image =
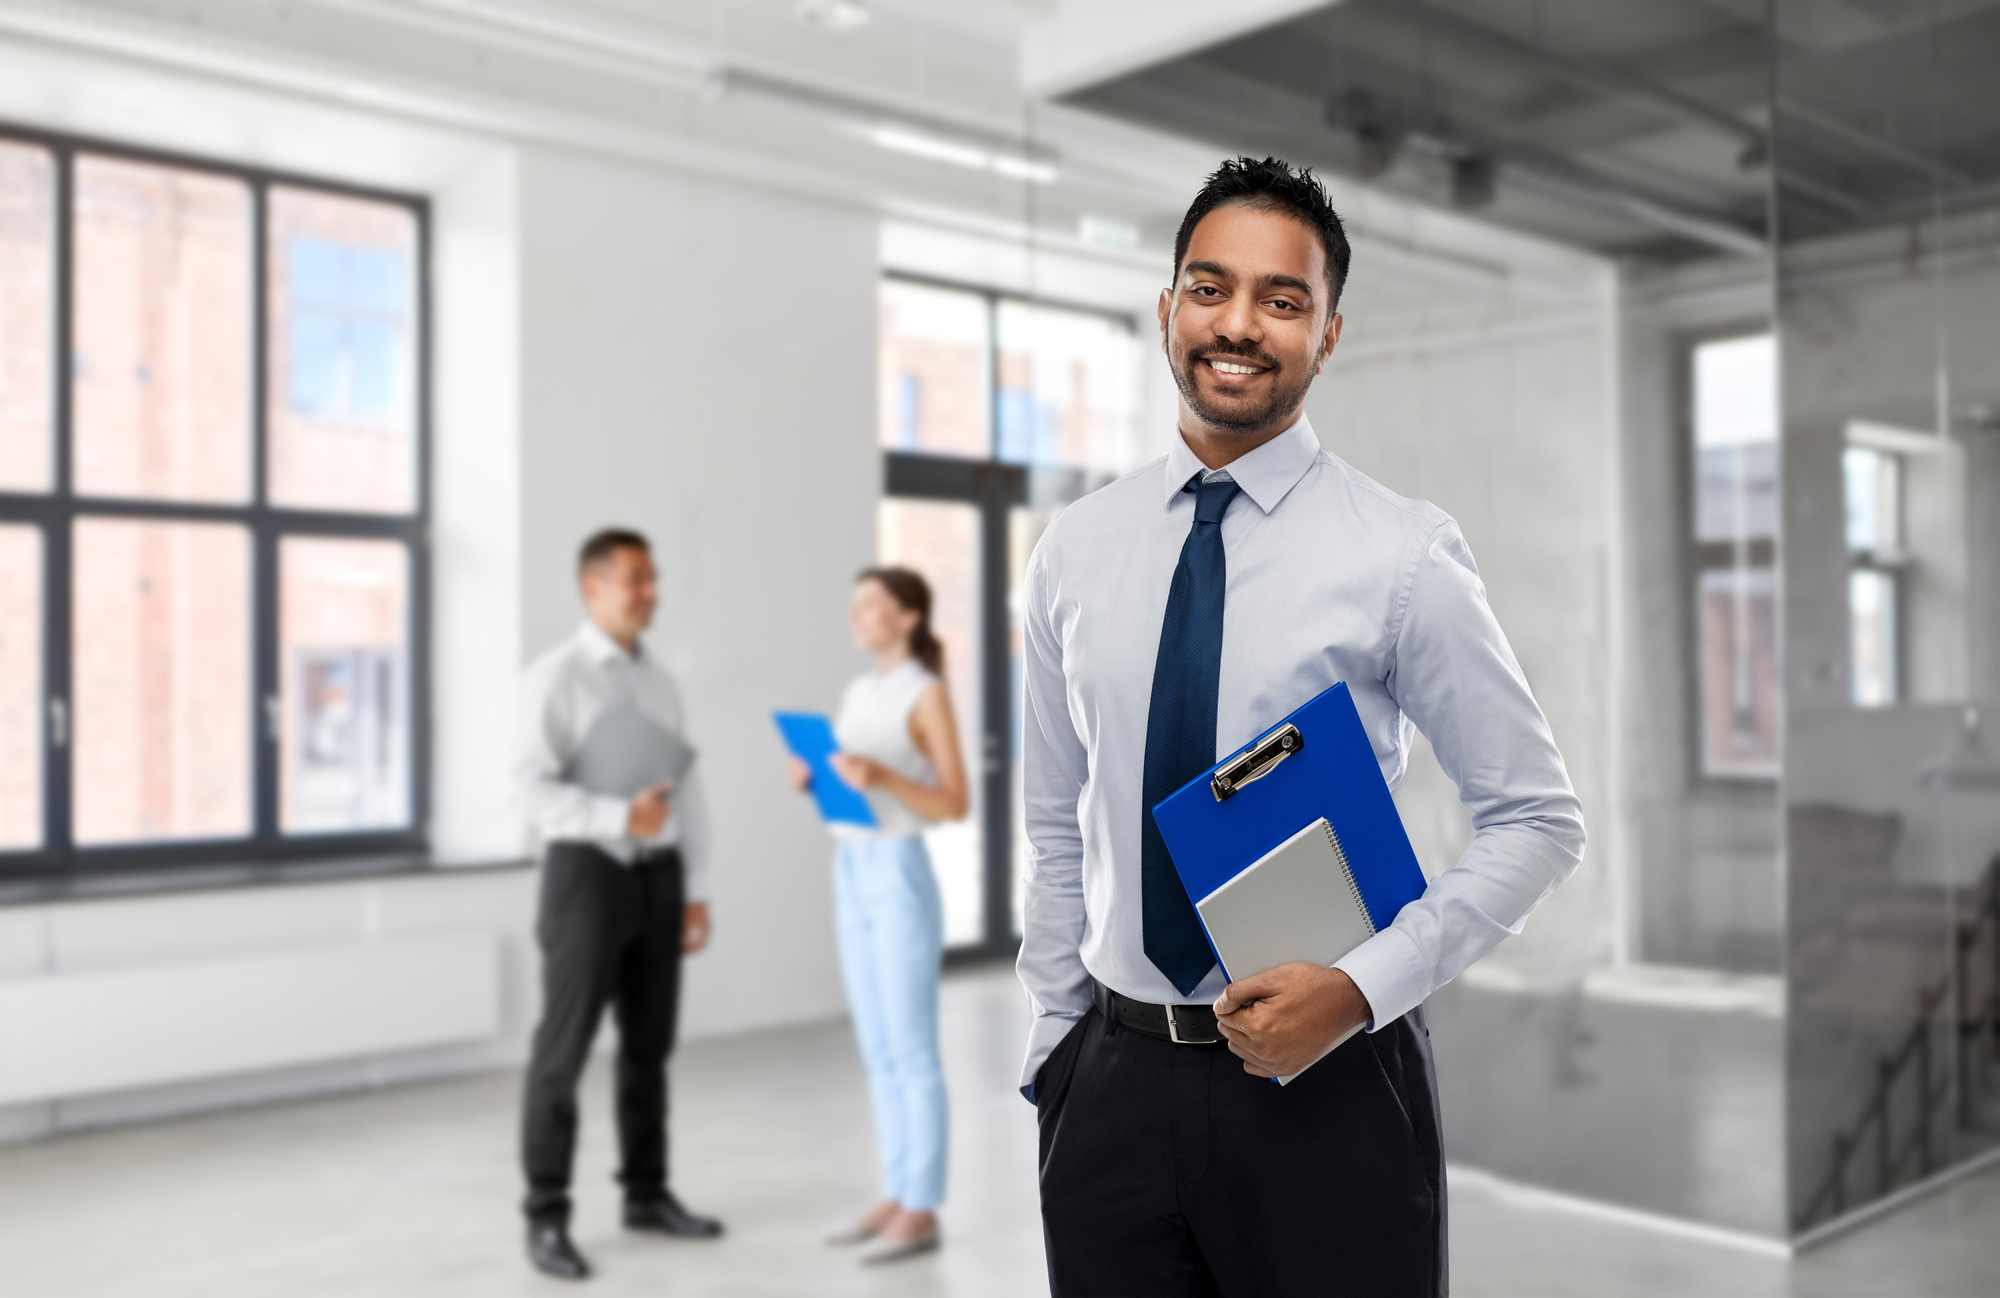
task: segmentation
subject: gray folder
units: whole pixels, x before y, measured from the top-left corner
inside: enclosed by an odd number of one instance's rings
[[[1374,926],[1336,832],[1324,817],[1314,821],[1195,904],[1225,974],[1234,982],[1296,960],[1328,967],[1374,935]],[[1358,1027],[1327,1047],[1329,1052],[1354,1034]],[[1276,1079],[1284,1085],[1300,1074],[1295,1073]]]
[[[1373,936],[1374,929],[1336,835],[1325,819],[1320,817],[1195,904],[1228,978],[1242,979],[1289,962],[1302,961],[1328,967]]]
[[[592,725],[570,766],[569,780],[595,794],[626,798],[666,780],[680,781],[694,761],[697,752],[685,740],[656,723],[631,705],[615,704],[606,708]]]

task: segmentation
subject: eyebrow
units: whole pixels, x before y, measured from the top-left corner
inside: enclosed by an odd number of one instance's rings
[[[1265,277],[1260,286],[1264,288],[1287,288],[1304,297],[1310,302],[1313,298],[1311,287],[1307,282],[1297,277],[1282,274]],[[1186,263],[1183,268],[1183,274],[1202,274],[1224,279],[1233,279],[1234,275],[1220,264],[1212,261],[1202,260]]]

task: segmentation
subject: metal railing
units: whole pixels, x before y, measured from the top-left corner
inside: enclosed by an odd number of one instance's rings
[[[1976,1131],[1985,1127],[1980,1104],[1990,1088],[1995,1057],[2000,1055],[2000,857],[1984,874],[1973,908],[1954,925],[1951,969],[1934,984],[1919,991],[1917,1019],[1895,1048],[1877,1059],[1874,1088],[1853,1125],[1833,1134],[1831,1167],[1795,1221],[1799,1231],[1848,1211],[1850,1173],[1873,1166],[1873,1187],[1861,1202],[1887,1196],[1906,1180],[1920,1180],[1941,1169],[1936,1147],[1938,1122],[1955,1094],[1958,1102],[1952,1117],[1960,1130]],[[1953,1016],[1958,1040],[1955,1070],[1940,1071],[1935,1057],[1940,1015]],[[1982,968],[1977,961],[1981,945],[1989,936]]]

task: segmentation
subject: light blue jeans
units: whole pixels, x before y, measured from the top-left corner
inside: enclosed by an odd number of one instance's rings
[[[834,898],[843,980],[869,1085],[886,1197],[913,1211],[932,1211],[942,1202],[946,1173],[948,1111],[938,1046],[938,995],[943,935],[942,900],[922,838],[912,836],[841,840],[834,860]]]

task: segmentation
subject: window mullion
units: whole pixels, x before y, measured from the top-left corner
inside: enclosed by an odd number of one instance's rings
[[[269,503],[268,438],[269,330],[269,193],[267,184],[260,179],[252,182],[252,328],[251,425],[253,566],[252,609],[253,646],[252,669],[253,837],[273,842],[279,837],[280,690],[278,676],[279,607],[277,566],[279,530]]]
[[[52,343],[56,353],[52,374],[54,417],[50,509],[44,535],[43,716],[42,720],[44,820],[45,847],[63,872],[72,868],[72,762],[74,727],[71,660],[72,635],[72,444],[73,402],[71,378],[74,368],[73,327],[73,226],[74,152],[66,147],[52,147],[56,185],[53,239],[55,259],[55,314]]]

